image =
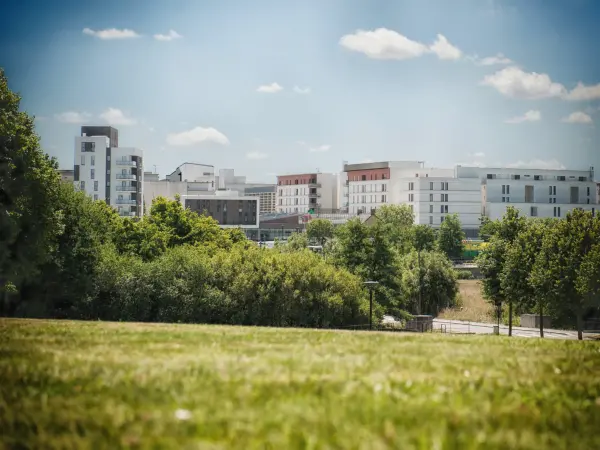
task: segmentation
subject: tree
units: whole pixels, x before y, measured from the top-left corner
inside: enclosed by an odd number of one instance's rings
[[[121,220],[116,211],[102,201],[94,201],[84,193],[75,190],[72,184],[61,183],[59,190],[59,197],[57,213],[60,219],[61,231],[55,238],[54,249],[49,258],[41,267],[40,273],[37,278],[24,284],[23,291],[27,298],[19,307],[17,312],[19,316],[56,317],[73,317],[72,311],[77,308],[78,304],[92,294],[102,246],[111,245],[116,236],[121,234]]]
[[[513,302],[511,297],[507,297],[501,282],[504,269],[506,254],[511,247],[518,236],[524,229],[526,225],[526,219],[520,215],[519,210],[513,207],[508,207],[503,218],[490,228],[495,232],[490,238],[488,244],[478,258],[478,265],[484,277],[482,281],[483,293],[485,297],[494,302],[500,314],[502,302],[508,301],[509,309],[509,336],[512,335]]]
[[[320,246],[325,246],[326,242],[333,237],[334,233],[334,229],[333,225],[331,221],[326,219],[314,219],[309,222],[306,226],[306,232],[308,239],[312,241],[316,241]]]
[[[520,312],[531,310],[537,305],[540,316],[540,336],[543,337],[543,319],[544,307],[550,294],[542,284],[537,284],[531,276],[536,265],[540,267],[544,264],[544,256],[540,251],[544,236],[550,232],[554,221],[532,220],[527,222],[525,227],[519,233],[512,244],[507,248],[504,258],[504,264],[500,277],[502,289],[506,297],[510,299]],[[543,278],[543,282],[548,280]]]
[[[39,273],[39,269],[51,256],[53,238],[60,231],[56,208],[60,178],[56,170],[56,162],[40,149],[39,139],[34,130],[34,120],[24,112],[19,111],[20,97],[8,88],[8,81],[2,69],[0,69],[0,293],[0,309],[5,309],[6,314],[12,314],[16,306],[17,296],[4,296],[8,290],[18,290],[24,283],[35,279]]]
[[[443,253],[424,251],[419,256],[415,250],[401,258],[399,265],[399,276],[403,294],[408,301],[413,305],[415,310],[422,314],[437,315],[441,309],[454,306],[458,289],[456,275],[451,263]],[[416,306],[418,302],[422,303]]]
[[[440,226],[437,238],[437,246],[438,250],[446,254],[450,258],[460,258],[464,249],[463,239],[465,239],[465,235],[462,229],[462,225],[457,214],[452,214],[447,216]]]
[[[414,248],[418,251],[433,251],[435,247],[436,239],[436,235],[434,229],[427,225],[421,224],[413,227],[413,244]]]
[[[292,233],[288,239],[284,248],[291,251],[298,251],[307,248],[309,243],[308,238],[306,233]]]
[[[493,235],[494,236],[497,232],[497,228],[500,221],[492,221],[488,216],[483,216],[480,218],[481,226],[480,224],[479,234],[482,239],[487,243]]]
[[[545,257],[538,267],[535,277],[539,285],[545,280],[552,280],[548,290],[551,294],[550,299],[554,302],[552,306],[556,309],[569,311],[575,316],[579,339],[583,339],[583,318],[588,309],[596,307],[600,304],[596,283],[600,240],[600,219],[593,217],[591,213],[576,209],[568,213],[565,219],[557,221],[552,233],[547,233],[543,239],[541,252]]]
[[[376,210],[375,216],[377,225],[383,229],[391,245],[398,250],[400,254],[404,254],[411,250],[412,238],[411,232],[414,222],[414,214],[408,205],[384,205]]]

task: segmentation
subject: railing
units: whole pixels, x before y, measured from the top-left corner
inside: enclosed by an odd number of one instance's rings
[[[131,166],[136,166],[137,164],[135,161],[131,160],[121,160],[120,159],[116,160],[116,162],[117,165]]]
[[[137,176],[133,174],[116,174],[116,179],[137,179]]]
[[[136,192],[137,190],[138,189],[134,186],[117,186],[116,189],[117,191]]]
[[[128,199],[117,199],[116,202],[117,204],[128,205],[136,205],[137,203],[137,201],[136,200]]]
[[[309,183],[308,184],[310,187],[314,187],[321,188],[321,183]]]

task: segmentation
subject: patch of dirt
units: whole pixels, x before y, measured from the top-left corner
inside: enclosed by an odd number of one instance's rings
[[[443,310],[438,317],[440,319],[469,321],[490,323],[494,323],[494,309],[492,305],[483,298],[481,291],[481,286],[479,280],[459,280],[459,300],[460,306]]]

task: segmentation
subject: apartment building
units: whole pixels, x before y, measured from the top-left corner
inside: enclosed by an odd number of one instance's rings
[[[97,126],[83,126],[81,130],[81,135],[75,138],[73,182],[77,188],[85,192],[95,200],[102,200],[117,209],[121,216],[142,217],[144,212],[143,195],[143,153],[142,149],[118,147],[118,130],[111,127]]]
[[[260,200],[260,215],[274,213],[276,210],[276,186],[263,186],[261,187],[249,187],[244,189],[244,195],[252,197],[258,197]]]
[[[241,196],[235,191],[217,191],[213,194],[205,195],[185,195],[181,196],[181,201],[184,207],[200,214],[206,215],[215,219],[222,228],[259,229],[260,198],[255,196]]]
[[[421,161],[390,161],[364,164],[345,164],[346,181],[343,195],[347,200],[349,214],[374,213],[379,206],[387,204],[408,204],[415,213],[415,223],[439,227],[448,214],[458,214],[467,237],[477,237],[481,217],[486,216],[495,219],[502,217],[508,206],[515,206],[527,217],[563,217],[574,208],[586,209],[595,213],[598,204],[593,169],[586,171],[467,167],[457,166],[453,169],[426,168]]]
[[[340,206],[338,194],[339,175],[331,173],[304,173],[306,174],[282,175],[277,177],[277,181],[276,212],[285,213],[305,213],[311,211],[315,212],[337,210]]]

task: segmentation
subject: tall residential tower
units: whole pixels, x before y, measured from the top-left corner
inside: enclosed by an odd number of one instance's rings
[[[74,172],[73,181],[76,187],[85,192],[95,200],[102,200],[117,209],[121,216],[128,216],[143,217],[143,153],[142,149],[118,147],[118,129],[106,126],[83,126],[81,130],[81,136],[75,137],[74,164]]]

